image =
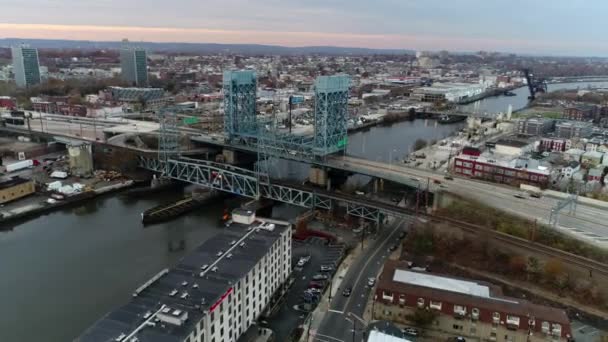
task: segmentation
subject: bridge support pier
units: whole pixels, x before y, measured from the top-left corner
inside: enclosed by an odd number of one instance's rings
[[[374,178],[373,183],[373,193],[377,195],[378,191],[384,191],[384,179]]]

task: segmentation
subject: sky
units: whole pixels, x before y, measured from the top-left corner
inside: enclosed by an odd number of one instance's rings
[[[605,24],[608,1],[602,0],[170,0],[2,0],[0,11],[0,38],[34,38],[92,40],[119,40],[126,38],[132,41],[270,44],[288,46],[313,46],[324,45],[354,47],[427,50],[474,51],[480,50],[553,55],[608,56],[608,28]]]

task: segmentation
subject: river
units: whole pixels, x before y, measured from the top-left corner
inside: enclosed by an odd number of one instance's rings
[[[217,203],[168,223],[143,228],[140,222],[140,213],[146,209],[179,197],[178,193],[151,196],[145,199],[125,200],[118,196],[111,195],[88,202],[81,207],[59,211],[18,224],[11,230],[0,232],[0,291],[5,314],[0,322],[0,341],[26,342],[31,341],[60,342],[71,341],[104,314],[128,300],[133,290],[163,268],[172,266],[186,253],[221,230],[217,223],[224,205]],[[349,136],[348,154],[375,160],[390,161],[409,153],[416,139],[439,140],[461,128],[464,124],[439,125],[433,120],[402,121],[391,126],[379,126]],[[509,103],[515,109],[522,108],[527,102],[527,88],[516,89],[517,97],[492,97],[468,106],[477,110],[490,111],[505,111]],[[287,163],[276,169],[282,177],[300,179],[306,175],[306,169],[296,163]],[[178,244],[185,240],[185,251],[169,251],[169,243]],[[551,90],[572,86],[567,84],[550,85]],[[294,212],[279,212],[278,216],[292,217]],[[592,83],[596,86],[608,86],[604,83]],[[585,88],[586,84],[573,84]]]
[[[505,96],[489,97],[464,106],[460,106],[460,109],[465,112],[482,113],[488,113],[507,112],[509,104],[510,106],[511,104],[514,111],[524,108],[528,103],[529,91],[527,87],[521,87],[512,91],[517,95],[515,96]],[[608,88],[608,82],[577,82],[575,83],[553,83],[548,85],[548,90],[549,92],[557,90],[568,89],[584,89],[589,87],[596,88]]]

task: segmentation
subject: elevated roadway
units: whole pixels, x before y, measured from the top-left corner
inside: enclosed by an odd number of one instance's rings
[[[424,189],[428,186],[431,192],[442,191],[478,201],[492,207],[532,220],[538,220],[539,223],[548,224],[551,210],[560,199],[548,196],[540,198],[534,198],[526,196],[522,199],[514,196],[523,193],[519,189],[478,180],[456,177],[452,180],[444,180],[444,174],[427,170],[411,168],[398,164],[389,164],[346,156],[332,156],[327,159],[327,166],[333,168],[384,179]],[[575,237],[584,239],[601,246],[608,247],[608,207],[596,206],[580,201],[578,202],[576,213],[571,215],[566,210],[560,213],[557,228]],[[441,184],[436,184],[432,180],[437,180]]]

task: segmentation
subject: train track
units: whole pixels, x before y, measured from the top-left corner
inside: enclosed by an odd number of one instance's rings
[[[565,263],[571,264],[593,272],[608,276],[608,264],[571,253],[538,243],[504,233],[495,230],[491,228],[481,226],[443,216],[429,214],[419,211],[418,213],[414,210],[387,203],[371,200],[368,198],[341,193],[329,193],[324,190],[315,189],[304,185],[283,182],[283,184],[298,188],[305,190],[313,191],[320,195],[329,197],[339,201],[341,200],[355,202],[377,208],[382,211],[390,213],[400,213],[407,216],[419,216],[438,223],[448,223],[455,227],[459,228],[466,232],[478,234],[483,233],[497,241],[552,258],[557,259]]]
[[[475,225],[462,221],[435,215],[425,215],[431,220],[437,222],[447,222],[467,232],[474,233],[484,233],[496,240],[514,246],[560,260],[567,263],[589,270],[593,272],[608,276],[608,264],[571,253],[558,249],[538,243],[504,233],[495,230],[490,228]]]

